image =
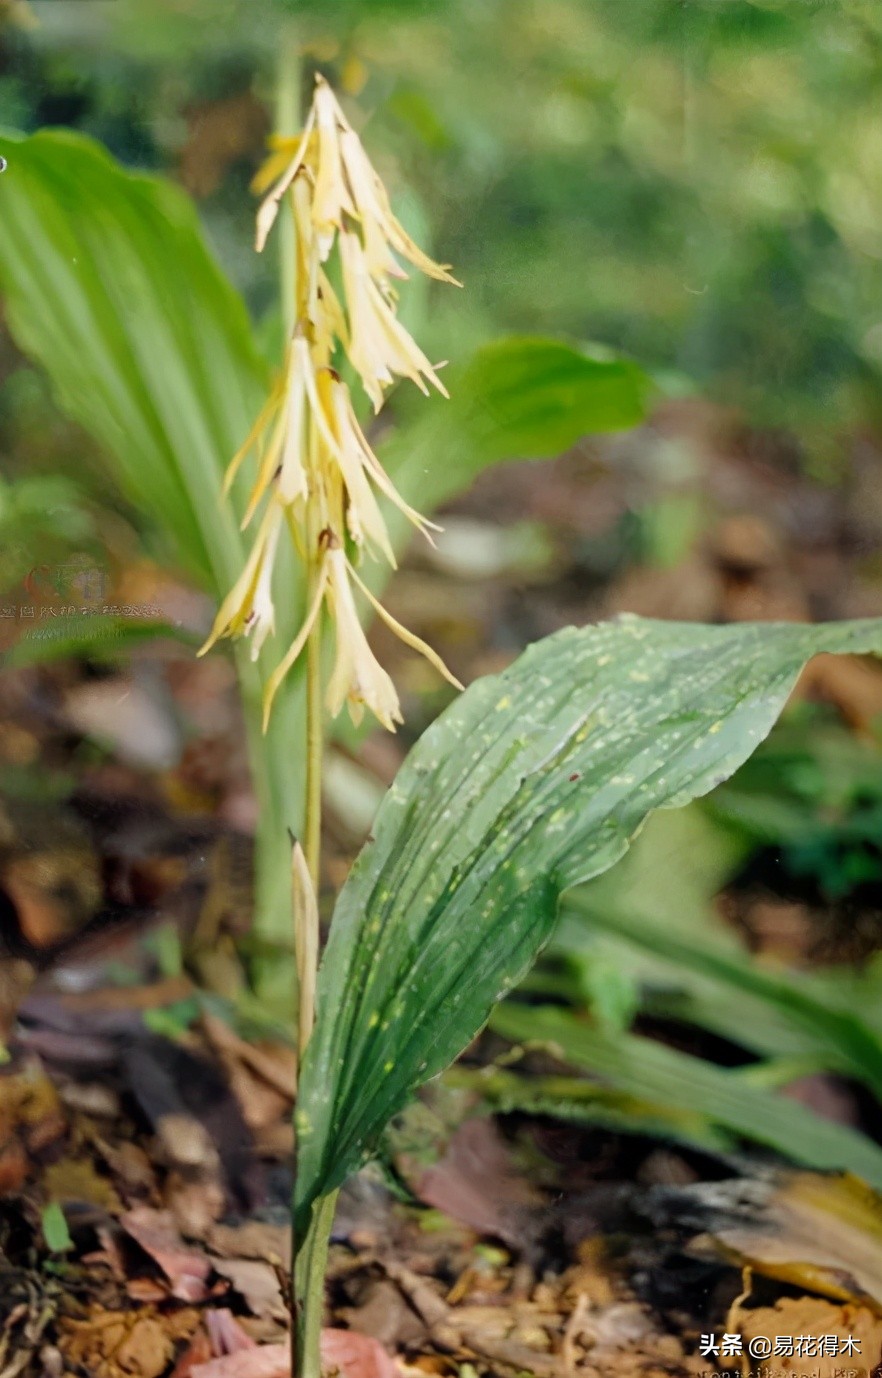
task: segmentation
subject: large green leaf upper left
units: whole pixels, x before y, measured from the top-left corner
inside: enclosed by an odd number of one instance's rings
[[[632,619],[562,632],[534,645],[501,675],[476,681],[429,729],[411,753],[378,813],[375,829],[338,900],[319,980],[318,1019],[300,1079],[295,1228],[303,1237],[316,1199],[332,1191],[373,1150],[379,1132],[416,1087],[445,1068],[481,1028],[496,1001],[521,977],[552,931],[561,891],[601,873],[618,860],[653,809],[683,805],[729,777],[769,732],[807,659],[819,652],[882,652],[882,619],[823,626],[772,624],[712,627]]]
[[[66,411],[95,438],[114,463],[122,488],[171,536],[174,557],[211,589],[223,590],[240,570],[244,547],[229,507],[219,501],[222,473],[249,427],[267,387],[268,369],[256,349],[244,305],[206,247],[192,202],[168,181],[123,170],[96,142],[65,131],[43,131],[28,138],[0,137],[0,153],[8,162],[0,187],[0,286],[10,329],[21,348],[45,368]]]

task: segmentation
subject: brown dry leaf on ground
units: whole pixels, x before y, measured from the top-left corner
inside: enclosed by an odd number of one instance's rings
[[[767,1361],[785,1374],[797,1375],[808,1369],[813,1378],[845,1378],[846,1373],[854,1378],[867,1378],[882,1361],[882,1320],[867,1309],[848,1305],[836,1305],[811,1296],[796,1298],[782,1298],[772,1307],[740,1311],[738,1325],[745,1344],[758,1337],[813,1337],[834,1336],[840,1344],[849,1335],[858,1342],[858,1351],[854,1356],[808,1354],[808,1347],[803,1346],[806,1357],[775,1357]]]
[[[118,1189],[130,1204],[135,1200],[158,1200],[158,1189],[155,1168],[143,1147],[129,1140],[124,1140],[118,1143],[110,1143],[102,1139],[96,1139],[96,1147],[112,1173]]]
[[[46,1168],[43,1177],[44,1186],[48,1197],[64,1205],[85,1204],[113,1214],[121,1213],[122,1205],[117,1194],[108,1178],[99,1174],[92,1163],[86,1159],[64,1158]]]
[[[93,1378],[157,1378],[165,1372],[173,1357],[177,1342],[190,1338],[198,1324],[198,1313],[188,1310],[161,1317],[151,1309],[134,1312],[114,1312],[95,1306],[86,1320],[61,1319],[59,1345],[68,1365],[81,1367]]]
[[[67,1127],[66,1119],[56,1090],[36,1063],[30,1063],[19,1070],[0,1072],[0,1195],[19,1191],[34,1168],[33,1157],[62,1137]]]
[[[245,1042],[222,1020],[210,1014],[204,1014],[202,1022],[204,1031],[226,1070],[230,1086],[240,1105],[246,1124],[257,1134],[289,1119],[294,1097],[296,1055],[293,1049],[280,1044]]]
[[[493,1120],[488,1118],[473,1118],[462,1124],[457,1130],[440,1160],[422,1172],[416,1184],[416,1192],[421,1200],[478,1231],[517,1244],[523,1243],[524,1217],[534,1211],[542,1202],[542,1196],[515,1167],[510,1153]]]
[[[169,1378],[190,1378],[195,1367],[207,1363],[212,1357],[212,1346],[209,1338],[205,1331],[200,1329],[195,1334],[184,1352],[179,1358]]]
[[[419,1348],[426,1340],[426,1327],[410,1307],[398,1288],[387,1278],[371,1279],[357,1306],[339,1306],[334,1314],[351,1329],[375,1339],[389,1348],[400,1346]]]
[[[32,949],[47,949],[78,932],[96,914],[102,899],[101,864],[87,831],[71,812],[55,804],[29,803],[17,799],[0,810],[0,885],[12,912],[5,920]]]
[[[204,1300],[208,1293],[206,1282],[211,1270],[211,1260],[201,1251],[188,1247],[181,1238],[171,1212],[139,1207],[120,1216],[120,1223],[125,1231],[155,1262],[169,1282],[172,1295],[182,1301],[195,1302]]]
[[[275,1264],[289,1259],[291,1252],[291,1230],[289,1225],[276,1225],[257,1220],[247,1220],[238,1225],[215,1224],[205,1237],[212,1254],[229,1259],[255,1259]]]
[[[339,1369],[342,1378],[399,1378],[399,1368],[376,1339],[361,1335],[356,1332],[337,1329],[326,1329],[322,1331],[321,1348],[323,1363],[329,1367]]]
[[[462,1307],[451,1312],[450,1321],[458,1332],[464,1347],[478,1356],[515,1371],[525,1370],[539,1378],[555,1378],[566,1373],[585,1375],[651,1374],[691,1371],[679,1338],[661,1332],[648,1309],[634,1300],[619,1300],[608,1306],[593,1306],[585,1293],[568,1302],[561,1297],[554,1306],[533,1302],[486,1307]]]
[[[599,1257],[568,1270],[561,1277],[539,1282],[527,1296],[514,1287],[494,1297],[478,1282],[463,1304],[452,1305],[440,1295],[437,1281],[418,1275],[390,1258],[382,1266],[426,1325],[428,1345],[421,1342],[414,1347],[424,1352],[410,1363],[423,1367],[428,1360],[427,1347],[505,1376],[529,1372],[535,1378],[564,1378],[571,1374],[586,1378],[615,1378],[622,1374],[649,1378],[653,1375],[697,1373],[696,1361],[686,1355],[680,1338],[664,1332],[650,1310],[611,1277],[608,1265]]]
[[[322,1361],[331,1371],[337,1370],[342,1378],[400,1378],[400,1369],[377,1341],[350,1331],[324,1329],[321,1338]],[[216,1359],[192,1369],[192,1378],[290,1378],[291,1358],[289,1345],[268,1345],[254,1348]]]
[[[191,1378],[290,1378],[291,1368],[290,1347],[283,1345],[269,1345],[255,1348],[245,1352],[214,1359],[204,1364],[197,1365],[191,1369]]]
[[[882,1314],[882,1200],[855,1177],[828,1178],[814,1173],[796,1173],[786,1176],[751,1219],[712,1228],[709,1232],[725,1249],[759,1273],[844,1301],[861,1302]]]
[[[289,1319],[288,1309],[280,1287],[279,1275],[269,1262],[246,1259],[213,1259],[213,1266],[216,1272],[228,1281],[243,1300],[251,1313],[257,1317],[265,1317],[287,1323]]]

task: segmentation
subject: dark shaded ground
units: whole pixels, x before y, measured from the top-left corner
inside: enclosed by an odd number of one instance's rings
[[[251,801],[230,672],[221,656],[198,662],[173,646],[136,651],[123,667],[79,661],[5,672],[0,683],[0,1032],[13,1056],[0,1075],[0,1375],[183,1377],[232,1351],[236,1366],[203,1371],[247,1378],[267,1356],[250,1346],[283,1339],[293,1063],[283,1032],[255,1022],[247,1005]],[[396,1128],[383,1170],[361,1175],[343,1197],[330,1270],[328,1326],[368,1335],[399,1356],[404,1373],[678,1374],[718,1365],[695,1354],[704,1332],[863,1334],[863,1373],[881,1357],[882,1277],[842,1245],[837,1286],[799,1269],[772,1280],[769,1260],[719,1244],[727,1212],[763,1219],[791,1189],[792,1178],[751,1154],[732,1162],[636,1137],[516,1116],[475,1120],[468,1098],[441,1102],[428,1133],[417,1115]],[[621,610],[688,619],[836,618],[877,613],[882,572],[882,509],[873,480],[880,458],[869,438],[853,443],[843,484],[810,481],[785,438],[748,433],[735,418],[696,403],[676,403],[640,433],[542,465],[515,464],[486,478],[448,513],[438,553],[415,550],[390,591],[392,611],[433,643],[463,680],[503,666],[525,643],[570,621],[583,622]],[[773,858],[759,856],[722,903],[758,952],[773,951],[797,965],[824,960],[864,960],[879,948],[879,887],[857,890],[846,905],[783,887]],[[366,799],[390,779],[405,748],[446,698],[427,670],[381,632],[376,637],[404,692],[407,726],[400,738],[372,737],[364,749]],[[827,703],[852,732],[869,736],[882,707],[882,670],[868,662],[817,661],[800,692]],[[121,602],[183,608],[195,626],[206,614],[200,600],[146,563],[116,559],[112,577]],[[327,818],[326,887],[336,888],[360,839],[365,803],[338,789]],[[815,1110],[879,1131],[878,1107],[851,1099],[824,1077],[803,1092]],[[384,1372],[382,1352],[368,1347],[338,1359],[353,1378]],[[745,1259],[753,1263],[747,1314],[735,1309]],[[468,1054],[477,1063],[499,1051],[486,1040]],[[842,1361],[809,1356],[820,1378]]]

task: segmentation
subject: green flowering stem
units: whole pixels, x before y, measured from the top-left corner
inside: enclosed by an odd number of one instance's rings
[[[324,1278],[337,1192],[317,1203],[306,1239],[299,1250],[295,1241],[292,1259],[292,1297],[294,1321],[292,1340],[292,1378],[321,1378],[320,1340],[324,1300]],[[303,849],[314,893],[319,895],[320,873],[324,720],[322,658],[322,617],[320,613],[308,637],[306,652],[305,723],[301,716],[300,731],[287,742],[305,742],[305,798],[303,824]],[[276,102],[276,128],[283,137],[297,133],[300,122],[301,53],[295,26],[286,24],[280,33]],[[296,324],[296,265],[294,219],[287,206],[282,209],[279,240],[282,305],[286,339],[290,337]],[[320,538],[313,504],[307,504],[306,550],[309,564],[307,606],[311,606],[319,575],[318,556]],[[298,1019],[298,1066],[302,1063],[310,1031]],[[270,733],[280,714],[277,705],[270,724]],[[290,877],[290,856],[285,859],[285,876]],[[305,977],[315,986],[315,970]],[[283,692],[283,701],[290,700],[290,690]],[[295,912],[294,923],[304,921]],[[297,1163],[295,1140],[295,1180]]]
[[[236,662],[243,700],[249,757],[258,808],[255,842],[255,932],[261,944],[250,966],[254,992],[263,1005],[286,1021],[297,998],[291,926],[291,867],[290,834],[301,836],[305,825],[304,773],[298,766],[295,744],[304,740],[304,676],[295,669],[279,693],[266,733],[263,728],[263,691],[269,671],[261,659],[257,666],[250,661],[249,647],[243,642],[237,646]],[[275,88],[276,130],[282,135],[296,135],[301,121],[301,49],[296,24],[288,21],[279,26]],[[286,335],[292,330],[295,305],[295,263],[293,218],[284,206],[280,218],[280,296]]]
[[[323,761],[324,757],[324,719],[322,657],[323,618],[320,611],[307,641],[306,684],[306,800],[304,834],[304,851],[316,897],[320,890],[320,865]],[[309,552],[317,550],[321,539],[314,518],[314,512],[311,507],[306,531]],[[309,576],[309,603],[312,604],[320,577],[320,567],[313,556]]]
[[[302,65],[301,48],[296,25],[288,22],[282,25],[280,30],[276,84],[275,113],[276,132],[283,137],[293,137],[299,132],[301,123],[301,95]],[[296,266],[293,217],[287,207],[283,207],[279,227],[279,256],[282,307],[286,338],[290,336],[294,323],[296,284],[295,279]]]
[[[310,1225],[301,1246],[297,1248],[294,1276],[294,1327],[293,1378],[321,1378],[321,1357],[320,1348],[324,1301],[324,1284],[330,1240],[338,1194],[337,1189],[317,1200],[313,1207]]]
[[[263,667],[251,661],[247,642],[236,643],[236,663],[241,690],[250,766],[257,804],[254,869],[254,933],[258,941],[251,965],[252,986],[261,1003],[274,1015],[288,1021],[295,996],[294,960],[291,928],[290,831],[299,834],[304,824],[303,778],[291,745],[303,739],[303,676],[297,674],[285,685],[266,733],[262,729]]]

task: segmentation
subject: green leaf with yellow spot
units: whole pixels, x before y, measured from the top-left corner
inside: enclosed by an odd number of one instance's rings
[[[410,754],[377,815],[375,830],[338,899],[318,985],[318,1021],[302,1069],[298,1109],[298,1171],[295,1195],[297,1237],[303,1238],[315,1201],[337,1187],[372,1152],[382,1129],[417,1087],[447,1067],[484,1025],[496,1001],[522,977],[553,930],[561,892],[612,867],[653,809],[682,806],[729,777],[770,731],[806,661],[818,652],[882,653],[882,619],[818,626],[773,624],[714,627],[626,618],[607,624],[563,631],[531,647],[506,672],[474,683],[431,727]]]

